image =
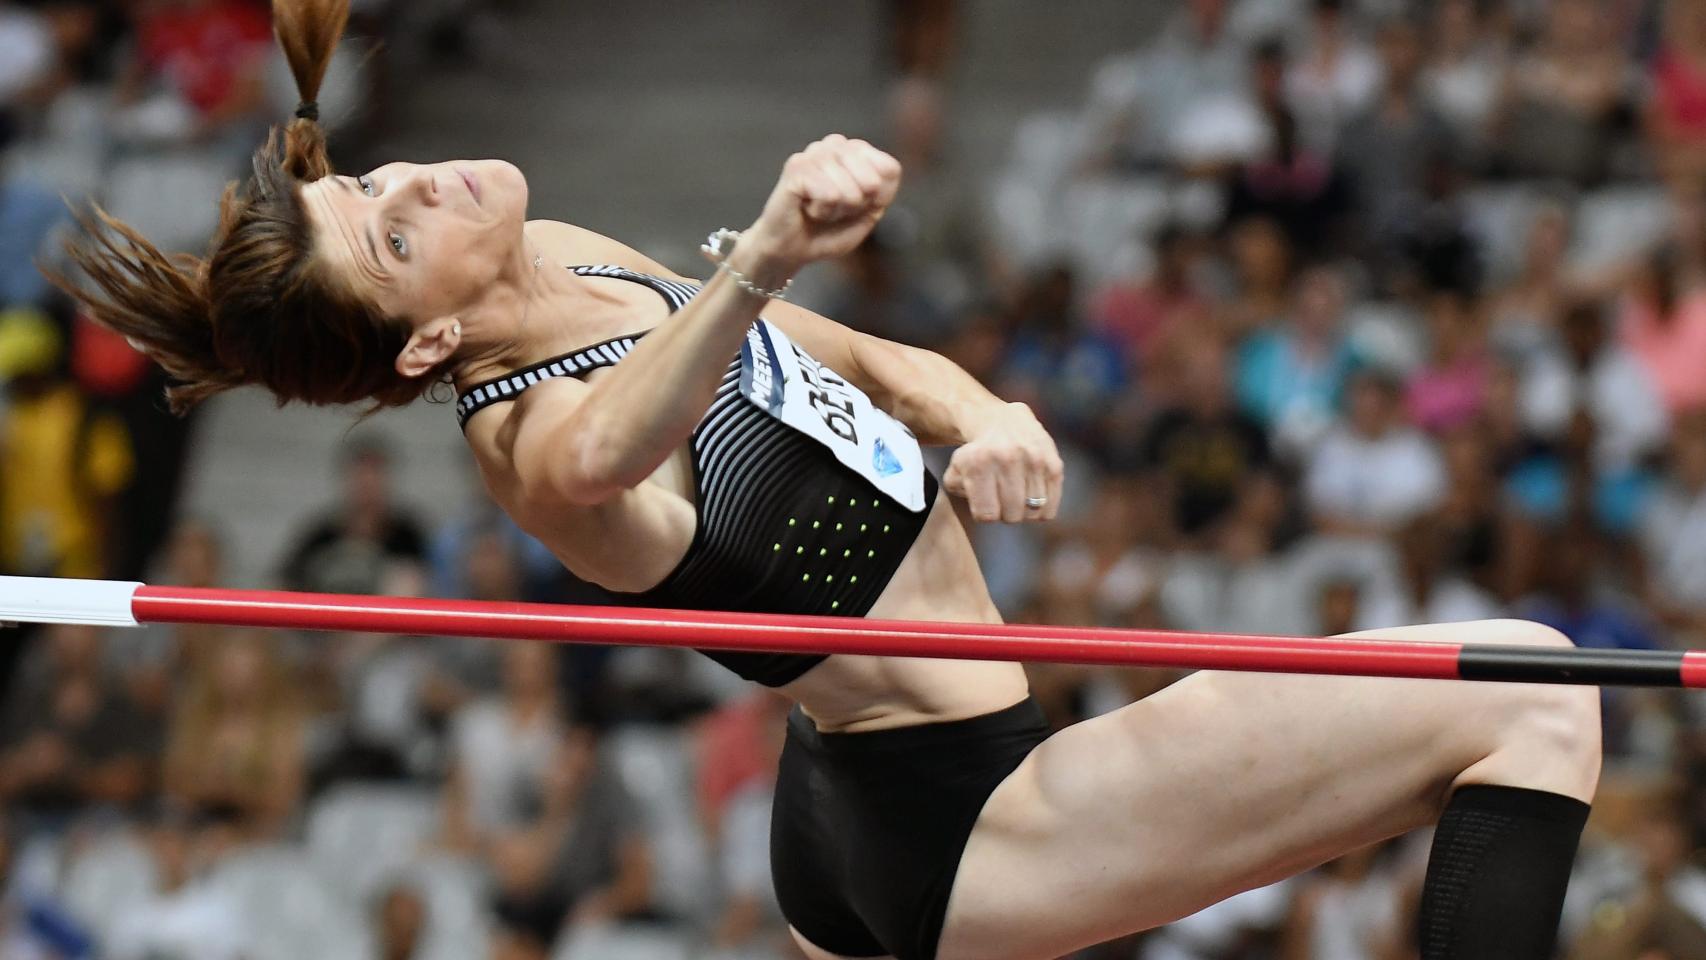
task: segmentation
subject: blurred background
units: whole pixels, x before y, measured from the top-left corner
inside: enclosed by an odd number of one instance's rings
[[[706,273],[695,246],[711,228],[750,223],[789,152],[834,130],[872,139],[906,165],[900,201],[860,251],[801,275],[796,299],[858,329],[941,351],[1045,420],[1068,458],[1069,491],[1058,524],[976,531],[992,594],[1012,620],[1306,634],[1496,616],[1536,618],[1591,648],[1684,649],[1706,647],[1706,0],[894,0],[581,3],[543,0],[361,0],[322,102],[340,166],[498,155],[529,174],[533,216],[575,222],[626,241],[690,276]],[[769,889],[766,817],[785,704],[688,654],[393,636],[279,635],[196,627],[108,633],[77,628],[5,633],[0,666],[0,960],[795,958]],[[228,394],[181,421],[164,413],[160,374],[53,294],[32,264],[54,255],[72,203],[93,198],[167,248],[200,251],[213,225],[216,193],[296,100],[258,0],[0,0],[0,573],[453,597],[605,602],[495,513],[474,482],[449,406],[428,402],[356,423],[355,411],[277,409],[260,393]],[[1571,889],[1560,956],[1576,960],[1699,960],[1706,942],[1706,698],[1648,691],[1606,691],[1607,775]],[[1160,930],[1080,955],[1098,960],[1409,960],[1426,835],[1359,853]],[[1166,673],[1036,666],[1031,681],[1055,724],[1125,705],[1177,679]]]

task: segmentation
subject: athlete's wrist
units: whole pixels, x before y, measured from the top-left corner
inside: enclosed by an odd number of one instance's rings
[[[727,260],[732,266],[761,286],[779,288],[806,265],[806,261],[790,253],[788,244],[765,224],[762,218],[740,233],[738,242]]]
[[[1028,407],[1021,403],[1008,403],[995,396],[970,399],[960,404],[956,413],[955,420],[961,443],[968,443],[999,427],[1006,419],[1014,415],[1014,407],[1023,408],[1028,414]]]

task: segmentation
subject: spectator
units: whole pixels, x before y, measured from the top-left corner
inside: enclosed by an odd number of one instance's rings
[[[1571,224],[1569,211],[1561,205],[1549,204],[1536,213],[1525,238],[1521,263],[1517,275],[1492,297],[1491,339],[1495,346],[1525,363],[1545,349],[1558,335],[1559,317],[1571,297],[1571,287],[1566,272],[1566,257],[1570,240]]]
[[[1335,859],[1299,881],[1285,935],[1288,949],[1282,956],[1320,960],[1398,960],[1406,955],[1404,931],[1400,922],[1409,879],[1403,876],[1393,858],[1397,844],[1396,840],[1370,846]]]
[[[1440,539],[1439,543],[1415,542],[1402,533],[1397,544],[1414,599],[1419,599],[1429,572],[1459,571],[1465,579],[1464,586],[1501,597],[1509,595],[1500,578],[1506,545],[1504,541],[1507,521],[1500,484],[1502,479],[1489,438],[1491,433],[1485,420],[1482,426],[1449,433],[1440,440],[1446,479],[1445,494],[1438,510],[1413,521],[1412,529],[1425,523]],[[1432,621],[1419,614],[1399,622],[1443,622],[1474,617],[1454,615]],[[1440,609],[1454,611],[1474,608],[1472,603],[1446,602]],[[1430,608],[1442,601],[1430,601]],[[1446,590],[1444,597],[1457,591]]]
[[[99,578],[105,574],[112,544],[106,532],[112,527],[111,508],[132,477],[133,453],[129,437],[117,420],[92,407],[64,374],[63,334],[46,316],[28,311],[0,312],[0,340],[9,344],[10,404],[0,418],[0,570],[17,575]]]
[[[1248,477],[1271,466],[1267,437],[1261,423],[1236,407],[1227,384],[1225,351],[1214,345],[1203,343],[1179,351],[1179,375],[1183,394],[1175,404],[1159,411],[1138,446],[1138,456],[1152,487],[1167,507],[1165,514],[1187,542],[1212,530],[1233,509]]]
[[[1274,528],[1253,511],[1242,509],[1218,530],[1213,551],[1182,552],[1172,558],[1160,595],[1160,606],[1168,626],[1188,631],[1308,635],[1316,612],[1301,587],[1299,570],[1288,558],[1274,551]],[[1259,494],[1252,489],[1245,496],[1254,497]]]
[[[419,525],[410,513],[393,505],[392,457],[387,447],[371,439],[350,444],[342,453],[343,502],[309,525],[307,531],[299,536],[284,565],[283,580],[293,590],[364,594],[419,594],[424,583],[425,538]]]
[[[1635,820],[1632,848],[1640,868],[1638,883],[1612,910],[1595,912],[1597,920],[1567,954],[1568,960],[1675,960],[1706,955],[1706,918],[1698,902],[1698,891],[1706,888],[1706,872],[1691,861],[1690,828],[1674,796],[1663,796]]]
[[[0,308],[45,307],[51,300],[50,286],[36,264],[37,260],[49,252],[49,241],[68,220],[66,207],[52,190],[23,176],[0,174]],[[4,26],[0,24],[0,44],[4,43]]]
[[[1556,443],[1562,440],[1578,410],[1590,419],[1597,435],[1592,456],[1600,472],[1625,470],[1635,465],[1662,443],[1669,421],[1659,392],[1638,358],[1613,340],[1601,305],[1591,301],[1576,301],[1567,306],[1562,315],[1559,344],[1536,357],[1523,371],[1520,402],[1526,427],[1536,436]]]
[[[1167,224],[1153,238],[1154,268],[1144,280],[1116,281],[1097,294],[1089,312],[1094,327],[1119,343],[1130,368],[1139,372],[1140,378],[1150,373],[1150,364],[1177,337],[1190,327],[1207,327],[1212,306],[1199,276],[1200,247],[1198,240],[1177,224]]]
[[[897,253],[908,284],[928,293],[943,312],[956,313],[966,307],[980,289],[1009,290],[1013,283],[1009,268],[993,245],[985,220],[985,200],[980,179],[960,166],[947,139],[947,125],[952,114],[945,109],[941,86],[916,77],[895,82],[888,97],[890,150],[906,172],[907,187],[884,214],[884,235]],[[933,327],[915,328],[892,325],[886,328],[907,342],[939,344],[947,333]],[[926,318],[941,326],[941,318]]]
[[[1512,70],[1501,134],[1503,165],[1516,176],[1559,179],[1582,185],[1594,182],[1605,174],[1609,126],[1624,97],[1627,68],[1599,0],[1556,0],[1548,6],[1543,34],[1533,49],[1517,60]]]
[[[1596,567],[1608,553],[1601,542],[1601,534],[1586,523],[1574,519],[1559,528],[1547,539],[1543,591],[1518,605],[1518,614],[1558,629],[1580,647],[1602,649],[1651,650],[1660,647],[1660,639],[1649,622],[1603,586],[1603,572]]]
[[[1265,217],[1232,222],[1224,242],[1232,273],[1232,288],[1220,311],[1220,327],[1225,335],[1235,341],[1279,322],[1289,310],[1294,282],[1294,254],[1287,235],[1278,223]]]
[[[1340,162],[1352,181],[1367,238],[1380,247],[1387,247],[1423,205],[1428,179],[1441,164],[1450,165],[1459,160],[1450,126],[1431,104],[1420,82],[1422,39],[1415,23],[1395,17],[1381,27],[1378,40],[1383,72],[1382,88],[1370,105],[1348,122],[1340,141]]]
[[[1448,288],[1435,291],[1429,298],[1429,324],[1431,335],[1431,357],[1427,364],[1412,376],[1406,391],[1406,405],[1411,421],[1431,433],[1443,433],[1472,422],[1480,415],[1486,404],[1492,362],[1486,344],[1485,322],[1476,298],[1461,290]]]
[[[503,690],[498,696],[479,699],[458,711],[452,719],[450,738],[450,774],[444,786],[445,838],[454,849],[481,851],[500,831],[522,827],[529,822],[532,806],[542,794],[558,747],[563,741],[564,707],[558,692],[554,650],[546,644],[516,643],[503,652]]]
[[[762,947],[769,940],[780,946],[787,936],[769,877],[769,812],[790,702],[771,691],[757,691],[714,712],[700,724],[696,736],[696,778],[700,814],[715,854],[723,901],[711,938],[717,948],[730,951]]]
[[[1362,112],[1376,95],[1382,79],[1383,64],[1360,36],[1343,0],[1310,0],[1312,9],[1303,49],[1285,71],[1286,102],[1297,112],[1298,140],[1313,152],[1332,153],[1339,132],[1350,118]]]
[[[32,100],[40,88],[50,80],[55,65],[54,48],[50,24],[45,17],[21,3],[0,2],[0,149],[13,138],[18,122],[16,114],[20,107]]]
[[[1500,613],[1500,606],[1493,597],[1455,569],[1450,551],[1454,544],[1454,530],[1443,524],[1438,514],[1425,514],[1415,518],[1397,534],[1396,544],[1402,590],[1386,603],[1374,602],[1364,603],[1354,629],[1372,629],[1422,623],[1464,622],[1496,618]]]
[[[1651,63],[1647,80],[1653,90],[1646,111],[1646,132],[1662,177],[1687,194],[1696,193],[1706,172],[1706,7],[1694,2],[1674,2],[1663,4],[1663,30],[1659,48]]]
[[[230,636],[204,661],[192,666],[178,710],[170,729],[165,764],[166,797],[173,809],[230,823],[248,837],[275,837],[298,810],[304,789],[304,722],[291,675],[279,661],[272,638],[241,631]]]
[[[650,903],[650,853],[636,818],[633,803],[617,777],[600,760],[596,739],[583,727],[553,745],[541,785],[537,813],[522,825],[496,832],[489,850],[497,891],[494,905],[500,939],[522,949],[549,948],[568,927],[611,923],[642,913]]]
[[[1648,504],[1639,530],[1648,572],[1646,598],[1652,609],[1692,647],[1706,643],[1706,416],[1698,415],[1678,423],[1673,433],[1665,482]]]
[[[1328,578],[1317,586],[1315,617],[1315,629],[1311,630],[1312,634],[1324,636],[1340,636],[1353,632],[1363,618],[1362,611],[1364,604],[1364,584],[1359,578],[1341,575]]]
[[[222,828],[170,813],[158,819],[146,833],[157,885],[142,902],[125,907],[114,919],[106,956],[119,960],[155,960],[166,957],[188,960],[242,960],[255,954],[252,926],[234,889],[213,881],[208,875],[230,843]]]
[[[1152,44],[1140,53],[1110,61],[1095,76],[1087,116],[1090,167],[1119,169],[1163,163],[1187,163],[1224,158],[1225,150],[1251,147],[1259,136],[1257,121],[1244,96],[1246,63],[1245,41],[1229,28],[1227,0],[1191,0],[1171,18]]]
[[[211,657],[233,631],[228,627],[197,624],[150,624],[139,630],[118,632],[106,645],[108,663],[121,672],[140,709],[164,724],[170,709],[174,677],[183,676]],[[175,526],[152,582],[164,585],[205,589],[225,587],[225,546],[223,537],[209,521],[188,518]]]
[[[1294,249],[1304,258],[1319,259],[1341,250],[1351,210],[1349,184],[1336,166],[1331,148],[1306,138],[1300,122],[1285,94],[1283,48],[1275,42],[1258,47],[1253,60],[1254,99],[1269,126],[1267,147],[1235,168],[1228,178],[1225,220],[1230,223],[1253,217],[1267,217],[1283,227]]]
[[[902,230],[923,229],[922,223],[907,223],[903,214],[901,228],[890,229],[885,222],[882,232],[873,232],[861,245],[837,263],[843,279],[825,311],[849,326],[871,335],[932,348],[953,334],[954,314],[936,297],[934,288],[908,268],[892,237]]]
[[[405,884],[398,884],[384,891],[375,914],[377,953],[379,960],[419,960],[426,955],[424,943],[428,926],[428,903],[419,891]]]
[[[1354,357],[1344,333],[1345,288],[1343,278],[1331,267],[1319,266],[1306,271],[1297,282],[1293,309],[1287,323],[1254,334],[1242,346],[1236,361],[1235,386],[1241,407],[1268,430],[1275,446],[1290,454],[1306,450],[1321,436],[1329,424]]]
[[[1620,340],[1638,357],[1672,415],[1706,408],[1706,378],[1700,375],[1706,368],[1706,290],[1684,282],[1675,252],[1662,248],[1648,256],[1637,273],[1623,304],[1619,325]]]
[[[1438,451],[1426,437],[1401,424],[1400,387],[1392,376],[1370,368],[1355,375],[1347,390],[1347,414],[1343,422],[1333,428],[1310,459],[1305,480],[1305,497],[1317,524],[1325,533],[1361,537],[1388,536],[1415,517],[1438,505],[1443,497],[1445,477]]]
[[[955,44],[960,5],[953,0],[890,0],[884,7],[889,30],[893,68],[903,77],[919,77],[939,80],[949,64]]]
[[[157,773],[152,759],[159,751],[159,728],[136,710],[120,683],[101,668],[101,632],[94,627],[63,625],[51,628],[20,666],[0,717],[0,800],[22,817],[26,829],[59,831],[86,809],[103,806],[135,810],[155,785]]]
[[[120,78],[118,100],[129,108],[119,127],[139,139],[173,142],[216,141],[238,156],[247,151],[259,124],[264,122],[266,105],[264,71],[270,53],[271,25],[266,8],[249,0],[143,0],[134,10],[136,38],[135,56]]]
[[[1161,505],[1138,476],[1116,475],[1106,479],[1097,487],[1095,499],[1082,526],[1058,534],[1042,565],[1038,601],[1039,622],[1099,626],[1128,625],[1153,603],[1165,573],[1165,563],[1154,548],[1163,535]]]
[[[1021,305],[1019,323],[1011,335],[1000,378],[1002,391],[1008,399],[1029,402],[1041,420],[1064,439],[1082,441],[1095,433],[1107,413],[1112,399],[1125,388],[1128,374],[1117,344],[1105,335],[1089,331],[1078,315],[1074,272],[1059,265],[1040,274],[1029,287]]]
[[[1427,64],[1423,71],[1422,83],[1426,96],[1452,128],[1454,136],[1469,155],[1480,157],[1487,151],[1493,122],[1508,67],[1509,51],[1505,42],[1492,27],[1501,18],[1478,0],[1442,0],[1434,5]]]

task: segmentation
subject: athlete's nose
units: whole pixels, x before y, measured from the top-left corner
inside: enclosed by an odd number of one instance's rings
[[[437,206],[442,200],[437,187],[435,174],[429,169],[421,169],[416,172],[418,190],[422,203],[427,206]]]

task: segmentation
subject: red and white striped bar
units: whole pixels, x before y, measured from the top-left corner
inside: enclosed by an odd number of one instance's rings
[[[127,582],[0,577],[0,622],[77,623],[133,627],[145,623],[188,623],[302,630],[372,632],[783,653],[818,653],[1436,679],[1482,680],[1587,685],[1706,688],[1706,652],[1611,651],[1361,639],[1327,639],[1008,624],[951,623],[613,607],[481,602],[280,592],[159,587]]]

